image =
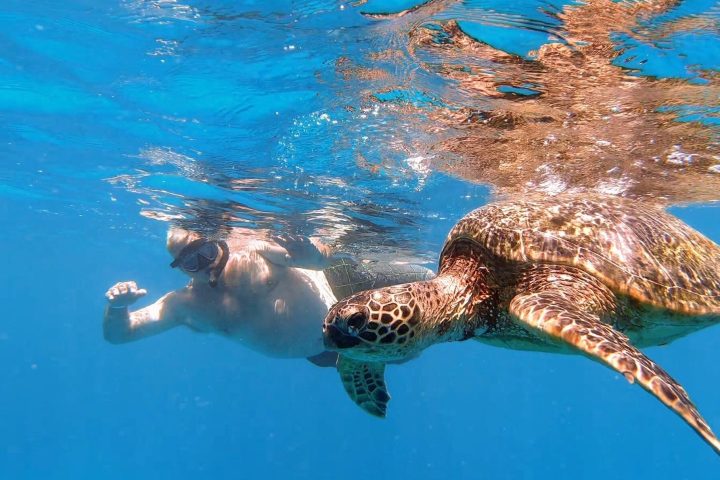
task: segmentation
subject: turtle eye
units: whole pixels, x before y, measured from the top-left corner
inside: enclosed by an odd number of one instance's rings
[[[361,312],[356,312],[349,317],[347,321],[347,326],[351,329],[357,331],[364,327],[367,322],[367,318],[365,314]]]

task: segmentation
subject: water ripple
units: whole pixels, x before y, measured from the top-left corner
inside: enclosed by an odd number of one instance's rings
[[[1,17],[23,27],[3,34],[0,70],[5,76],[0,95],[4,125],[0,140],[8,158],[18,158],[12,174],[3,175],[0,196],[35,199],[38,208],[116,214],[118,202],[126,202],[143,216],[211,231],[229,226],[320,235],[349,250],[402,251],[409,256],[438,250],[425,242],[423,233],[442,227],[482,201],[488,186],[498,195],[513,196],[536,192],[597,191],[663,203],[719,200],[720,166],[718,48],[697,48],[696,44],[718,45],[720,10],[715,3],[680,4],[664,0],[625,2],[589,1],[567,5],[549,1],[332,1],[244,3],[220,1],[127,0],[107,10],[79,1],[56,10],[32,11],[32,5],[12,2]]]

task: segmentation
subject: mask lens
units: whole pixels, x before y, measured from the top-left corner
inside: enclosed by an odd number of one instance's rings
[[[217,258],[218,250],[217,246],[213,243],[207,242],[198,249],[197,254],[203,257],[207,260],[211,262]]]
[[[174,268],[180,266],[185,272],[196,272],[208,268],[218,257],[220,249],[218,242],[199,239],[192,242],[182,250],[176,259],[170,266]]]
[[[198,255],[196,253],[190,255],[183,260],[181,266],[182,269],[188,272],[197,272],[199,269]]]
[[[183,269],[188,272],[196,272],[206,268],[218,257],[218,248],[214,242],[206,242],[200,246],[197,250],[185,259],[182,264]]]

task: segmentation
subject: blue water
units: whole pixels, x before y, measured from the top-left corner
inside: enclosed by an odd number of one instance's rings
[[[284,232],[325,235],[352,253],[405,259],[434,266],[446,232],[466,212],[493,199],[492,185],[475,184],[438,166],[446,160],[432,146],[437,138],[424,110],[459,102],[444,80],[407,61],[372,60],[372,54],[402,47],[408,32],[396,23],[458,18],[473,37],[524,58],[545,42],[562,39],[561,2],[460,1],[443,11],[384,22],[360,13],[397,12],[419,1],[297,1],[155,0],[36,2],[5,0],[0,11],[0,234],[4,262],[0,293],[4,314],[0,323],[0,479],[286,478],[311,479],[417,478],[559,479],[652,478],[693,479],[718,478],[718,457],[679,419],[639,387],[630,385],[618,374],[584,358],[494,349],[472,342],[437,345],[407,364],[388,367],[387,380],[393,398],[385,421],[369,417],[348,400],[333,369],[319,369],[305,361],[269,359],[222,338],[179,329],[120,347],[103,341],[101,324],[105,290],[118,280],[136,279],[154,297],[184,285],[184,276],[169,268],[164,236],[171,221],[206,230],[219,223]],[[637,76],[674,79],[707,89],[707,105],[668,105],[683,122],[699,122],[710,131],[708,151],[718,156],[717,90],[711,90],[720,60],[720,4],[710,1],[685,2],[646,21],[642,30],[614,34],[625,50],[617,60]],[[716,326],[647,353],[682,383],[712,427],[720,431],[720,388],[715,368],[720,331]],[[720,207],[708,202],[671,207],[671,212],[720,243]],[[385,68],[393,76],[381,87],[358,76],[344,77],[344,65]],[[698,22],[658,40],[652,35],[679,19]]]

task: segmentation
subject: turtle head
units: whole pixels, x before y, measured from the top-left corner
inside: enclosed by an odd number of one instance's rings
[[[340,352],[344,355],[358,360],[377,361],[398,361],[413,355],[422,348],[420,340],[423,336],[421,307],[415,296],[417,292],[415,286],[427,282],[417,282],[358,293],[335,304],[326,316],[323,327],[324,342],[327,349]]]

